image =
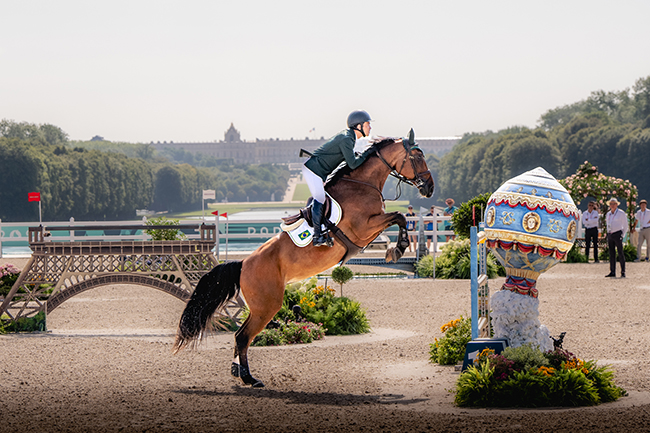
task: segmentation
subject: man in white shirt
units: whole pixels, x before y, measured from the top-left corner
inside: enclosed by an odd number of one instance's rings
[[[625,278],[625,260],[623,248],[623,239],[628,229],[628,222],[626,213],[618,208],[619,203],[616,198],[612,198],[609,202],[610,211],[606,214],[607,232],[607,236],[609,252],[610,266],[610,273],[605,277],[615,277],[616,261],[617,256],[621,266],[621,278]],[[615,247],[617,250],[617,255],[614,251]]]
[[[639,226],[639,232],[637,248],[637,258],[635,261],[640,261],[642,245],[645,239],[646,243],[646,256],[645,260],[649,261],[650,245],[650,211],[646,209],[647,207],[647,201],[644,199],[639,202],[640,210],[636,211],[635,219],[632,230],[633,233],[638,222]]]
[[[595,207],[595,202],[591,200],[588,204],[588,210],[582,214],[582,224],[585,229],[585,254],[589,260],[590,244],[593,243],[594,257],[594,262],[599,264],[598,253],[598,224],[599,214]]]

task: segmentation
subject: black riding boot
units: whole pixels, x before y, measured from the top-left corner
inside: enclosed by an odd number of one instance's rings
[[[332,246],[329,245],[327,236],[322,234],[322,225],[324,209],[324,205],[314,199],[312,206],[312,216],[314,233],[313,238],[313,245],[317,247],[325,245],[326,246]]]

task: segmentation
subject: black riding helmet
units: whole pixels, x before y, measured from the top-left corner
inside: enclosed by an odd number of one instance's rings
[[[360,127],[363,123],[371,121],[370,115],[365,111],[361,110],[357,110],[350,113],[347,120],[347,124],[349,128],[360,131],[365,138],[365,134],[362,127]]]

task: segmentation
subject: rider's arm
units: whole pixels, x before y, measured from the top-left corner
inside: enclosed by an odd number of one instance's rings
[[[340,148],[341,152],[344,157],[346,163],[351,169],[355,169],[363,163],[370,153],[372,148],[368,149],[358,156],[355,155],[354,150],[355,141],[347,136],[340,142]]]

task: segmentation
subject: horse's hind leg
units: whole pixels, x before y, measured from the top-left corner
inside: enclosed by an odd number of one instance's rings
[[[235,350],[234,354],[235,358],[231,367],[231,375],[238,377],[246,384],[255,387],[265,387],[264,383],[252,376],[250,372],[247,356],[248,349],[255,336],[261,332],[277,312],[277,310],[265,310],[262,315],[252,310],[242,326],[235,334]],[[238,357],[239,364],[236,363]]]

